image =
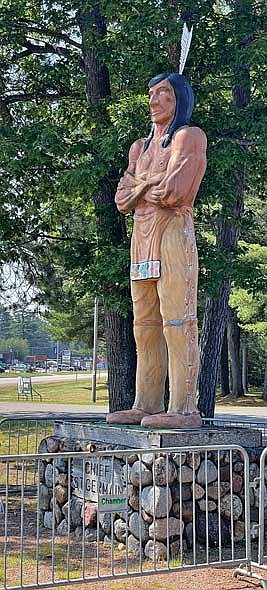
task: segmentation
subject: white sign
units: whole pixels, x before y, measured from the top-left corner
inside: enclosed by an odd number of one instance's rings
[[[119,512],[123,511],[128,510],[128,505],[127,496],[103,495],[99,495],[98,500],[98,511],[101,512]]]
[[[122,468],[122,465],[118,459],[113,460],[108,457],[98,459],[95,457],[83,459],[81,458],[73,459],[73,465],[72,472],[74,487],[74,494],[80,497],[94,501],[98,501],[98,495],[109,495],[120,496],[125,492],[126,484]]]

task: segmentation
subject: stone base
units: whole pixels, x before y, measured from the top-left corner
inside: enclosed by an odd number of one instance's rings
[[[262,435],[260,431],[243,428],[226,426],[202,426],[201,428],[167,429],[150,428],[132,425],[106,424],[105,415],[87,415],[85,423],[75,423],[60,421],[55,422],[55,435],[61,437],[65,437],[74,441],[89,442],[96,443],[109,448],[132,449],[142,449],[172,447],[183,447],[225,445],[239,445],[246,448],[256,448],[262,446]]]

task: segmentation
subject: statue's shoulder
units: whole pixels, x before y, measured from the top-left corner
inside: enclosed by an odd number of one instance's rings
[[[139,156],[144,147],[145,139],[138,139],[131,145],[129,153],[129,159],[134,160],[138,159]]]
[[[188,146],[193,145],[201,147],[202,149],[206,149],[207,145],[207,139],[206,135],[202,129],[196,126],[184,126],[177,130],[174,137],[174,141],[177,146],[183,144]]]

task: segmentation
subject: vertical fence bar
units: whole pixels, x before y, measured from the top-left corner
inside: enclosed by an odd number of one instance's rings
[[[113,577],[114,575],[114,516],[115,516],[113,512],[111,514],[111,571]],[[112,494],[114,494],[114,454],[112,454],[112,458],[111,462],[112,466],[111,468],[112,478],[112,484],[111,488],[112,490]],[[98,462],[99,462],[99,458],[98,457]],[[98,469],[99,467],[99,463],[98,464]]]
[[[36,578],[37,586],[39,583],[39,555],[40,527],[40,482],[40,469],[40,461],[38,458],[37,463],[38,484],[37,491],[37,504],[36,525]],[[34,473],[36,473],[36,469],[35,468]]]
[[[181,522],[183,519],[183,511],[182,490],[182,453],[180,450],[179,457],[179,503],[180,509],[179,507],[180,517]],[[183,564],[183,534],[182,527],[180,527],[180,562],[182,566]]]
[[[67,463],[68,483],[68,506],[67,513],[68,517],[67,530],[67,579],[69,582],[70,578],[70,510],[71,490],[71,460],[72,459],[68,458]]]
[[[126,553],[125,560],[126,574],[130,573],[129,572],[128,551],[129,550],[128,543],[128,539],[129,525],[128,521],[129,517],[129,501],[127,501],[126,523]],[[128,489],[129,475],[129,470],[128,455],[126,455],[125,459],[126,479],[126,494],[127,500],[129,497]],[[141,500],[141,496],[139,496],[139,507],[140,509]]]
[[[217,463],[218,481],[217,486],[218,484],[218,533],[219,541],[218,545],[219,549],[219,561],[222,561],[222,546],[221,525],[221,492],[220,471],[220,467],[221,459],[220,452],[221,451],[217,450]]]
[[[196,509],[195,505],[196,501],[196,483],[195,462],[195,455],[194,450],[192,455],[193,463],[193,478],[192,499],[193,504],[192,511],[192,525],[193,545],[193,565],[197,564],[196,563]]]
[[[39,452],[38,451],[38,421],[36,420],[35,419],[34,437],[34,445],[35,453]],[[36,485],[36,463],[35,465],[33,479],[33,485]],[[38,463],[38,480],[39,478],[40,473],[39,468],[39,461]]]
[[[26,452],[28,455],[29,451],[29,444],[30,428],[30,421],[28,420],[27,419],[26,435]]]
[[[82,492],[83,490],[82,499],[83,501],[82,506],[83,510],[82,527],[82,576],[84,580],[85,578],[85,460],[86,459],[82,458]],[[97,527],[99,527],[99,511],[97,511]],[[98,544],[97,542],[97,562],[98,560],[99,542]]]
[[[141,573],[143,568],[142,565],[142,529],[141,525],[142,521],[141,497],[142,489],[142,460],[143,456],[140,452],[138,459],[139,459],[139,518],[138,522],[139,540],[139,570]]]
[[[167,498],[167,564],[169,570],[170,568],[170,547],[169,526],[169,514],[170,510],[169,503],[169,454],[168,452],[165,456],[164,454],[165,459],[166,469],[166,478]]]
[[[232,461],[233,461],[232,456],[232,451],[231,449],[229,453],[230,469],[230,498],[231,502],[230,513],[230,518],[231,538],[231,549],[232,561],[234,558],[234,528],[233,507],[233,473],[232,466],[233,468]]]
[[[207,451],[205,451],[205,498],[206,496],[205,505],[205,511],[206,531],[206,562],[208,565],[209,561],[209,523],[208,502],[208,477],[207,468],[208,470],[207,463]]]
[[[153,541],[154,545],[153,560],[154,571],[156,571],[157,570],[156,553],[155,549],[156,545],[156,506],[155,485],[155,453],[153,453],[152,470],[152,475],[153,495]]]
[[[9,506],[8,502],[9,496],[8,492],[9,490],[9,462],[10,461],[6,460],[6,484],[5,489],[6,487],[5,498],[5,514],[4,535],[4,585],[6,588],[7,582],[7,562],[8,530],[8,512]]]
[[[55,504],[56,500],[55,493],[55,461],[53,458],[52,465],[52,534],[51,545],[52,561],[51,565],[52,569],[52,582],[54,585],[55,579],[55,542],[54,544],[55,536]]]
[[[259,534],[258,557],[258,563],[262,566],[264,559],[264,493],[265,471],[265,463],[266,459],[267,449],[266,449],[261,453],[260,464],[260,477],[259,500]]]
[[[22,460],[22,465],[21,486],[21,508],[20,529],[20,583],[22,587],[23,585],[23,568],[24,546],[24,494],[24,488],[25,466],[25,462],[26,461]]]
[[[99,579],[100,575],[100,550],[99,543],[97,543],[97,576]],[[97,510],[97,517],[98,527],[99,525],[99,514]],[[97,459],[97,468],[98,470],[99,460],[99,459]],[[99,489],[97,490],[98,496],[98,502],[99,500]],[[103,518],[105,517],[105,513],[103,513]]]
[[[245,521],[246,543],[246,557],[248,565],[251,569],[251,546],[250,523],[250,508],[249,485],[249,459],[248,455],[245,450],[243,450],[244,468],[244,474],[245,506]]]
[[[17,455],[20,455],[20,422],[17,421],[18,428],[17,443]],[[18,463],[17,461],[16,466],[16,487],[18,488],[19,475],[18,475],[19,473],[18,468],[19,470]]]

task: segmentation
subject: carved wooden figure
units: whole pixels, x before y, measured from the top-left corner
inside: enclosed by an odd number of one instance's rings
[[[196,387],[199,361],[197,323],[197,295],[198,261],[194,230],[192,207],[206,168],[206,136],[200,128],[188,126],[194,103],[193,90],[181,74],[161,74],[150,81],[149,88],[152,128],[148,139],[137,140],[130,148],[128,168],[119,183],[115,199],[119,211],[126,214],[134,209],[134,225],[131,247],[131,287],[134,315],[134,332],[137,350],[136,396],[133,409],[108,414],[107,421],[113,423],[141,424],[145,426],[174,428],[200,426],[201,419],[196,407]],[[169,375],[170,397],[168,412],[164,413],[164,395],[167,370]]]

